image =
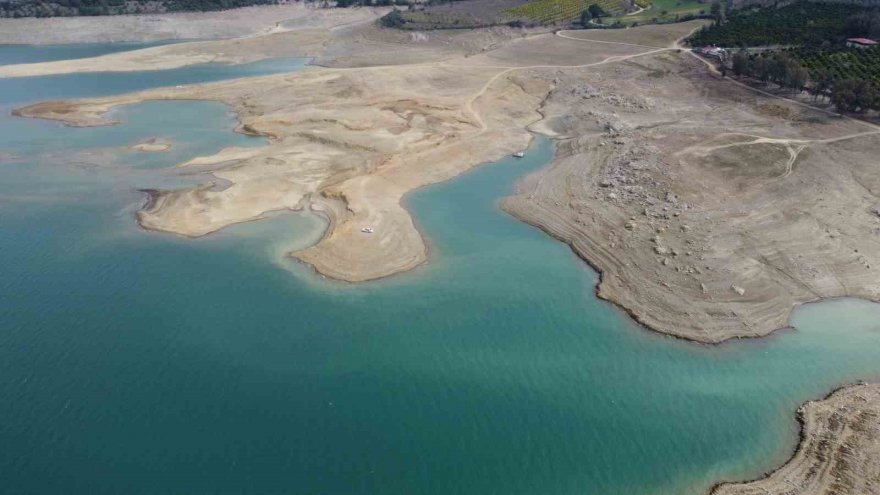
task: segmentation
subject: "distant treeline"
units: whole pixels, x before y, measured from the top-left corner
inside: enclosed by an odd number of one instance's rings
[[[692,46],[704,46],[741,47],[731,57],[722,53],[719,62],[723,73],[730,71],[737,77],[748,77],[766,84],[772,83],[797,93],[807,91],[816,99],[827,99],[842,112],[866,112],[880,109],[880,48],[853,48],[846,45],[845,40],[851,37],[880,37],[880,14],[878,10],[850,4],[827,4],[801,1],[781,7],[768,7],[732,12],[716,17],[715,22],[692,36],[689,41]]]
[[[801,64],[800,60],[786,52],[767,54],[750,55],[744,51],[734,54],[732,61],[732,70],[735,76],[745,76],[754,78],[766,83],[773,82],[781,87],[788,88],[796,92],[807,91],[817,99],[828,98],[840,112],[854,112],[863,113],[869,110],[880,110],[880,91],[876,82],[869,77],[848,77],[842,78],[824,67],[811,69]]]
[[[845,37],[869,36],[880,33],[880,21],[871,29],[871,19],[877,13],[860,6],[845,4],[828,4],[801,1],[779,8],[771,7],[732,11],[724,22],[704,28],[691,38],[691,44],[695,46],[712,45],[730,47],[745,47],[775,45],[816,45],[826,42],[838,41]]]
[[[190,11],[215,11],[255,5],[278,4],[279,0],[0,0],[0,17],[43,17],[66,16],[93,16],[148,13]]]

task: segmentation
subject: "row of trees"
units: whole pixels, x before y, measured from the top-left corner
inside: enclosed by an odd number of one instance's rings
[[[776,53],[767,56],[763,55],[751,56],[744,50],[734,54],[731,65],[733,74],[739,77],[745,76],[754,78],[766,83],[772,82],[784,88],[788,88],[795,92],[809,91],[814,99],[828,98],[838,111],[863,113],[869,110],[880,110],[880,92],[872,81],[851,79],[835,80],[827,70],[820,69],[812,73],[786,53]]]
[[[710,45],[732,47],[739,46],[743,47],[777,45],[818,45],[826,41],[835,41],[853,35],[847,26],[851,24],[855,26],[865,21],[859,15],[865,15],[870,19],[871,13],[858,5],[841,3],[825,3],[798,1],[777,9],[773,6],[753,10],[749,9],[736,10],[725,15],[721,8],[713,5],[711,13],[716,22],[696,33],[690,41],[693,46],[705,46]],[[855,36],[865,36],[864,32]]]
[[[839,111],[846,112],[856,112],[863,113],[871,109],[876,110],[880,110],[880,92],[870,81],[862,80],[845,79],[834,84],[831,90],[830,99]]]
[[[798,92],[803,91],[806,87],[810,76],[809,71],[785,53],[777,53],[771,56],[758,55],[754,57],[750,57],[747,52],[741,51],[734,54],[732,61],[732,70],[735,76],[750,76],[765,83],[772,82],[778,85]]]
[[[862,12],[851,16],[846,19],[844,28],[845,32],[848,37],[857,37],[880,38],[880,11],[875,10]]]

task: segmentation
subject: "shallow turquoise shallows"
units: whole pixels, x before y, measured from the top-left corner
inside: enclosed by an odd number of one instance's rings
[[[169,44],[178,43],[179,41],[168,40],[157,42],[122,42],[109,44],[103,43],[91,43],[48,45],[37,46],[31,45],[0,45],[0,65],[41,62],[77,58],[93,57],[113,53]]]
[[[622,495],[699,494],[719,479],[750,478],[786,460],[798,439],[794,413],[799,404],[850,381],[880,378],[880,306],[844,299],[808,306],[796,312],[794,327],[765,338],[704,347],[646,331],[593,294],[597,276],[565,246],[497,210],[497,199],[511,193],[516,179],[551,159],[551,143],[538,139],[524,158],[485,165],[455,180],[416,191],[405,200],[430,245],[430,262],[414,271],[374,283],[354,285],[325,280],[283,254],[319,238],[324,223],[308,214],[281,214],[195,240],[138,230],[133,215],[144,199],[138,187],[177,187],[200,179],[176,177],[170,166],[229,145],[262,145],[261,139],[232,134],[235,118],[220,104],[201,102],[154,102],[117,110],[120,126],[76,129],[40,121],[0,117],[0,480],[2,493],[151,494],[607,494]],[[211,66],[151,73],[0,80],[5,108],[43,98],[42,88],[51,87],[55,98],[138,88],[168,79],[168,83],[250,74],[252,68]],[[127,146],[153,136],[171,141],[168,153],[128,152]]]

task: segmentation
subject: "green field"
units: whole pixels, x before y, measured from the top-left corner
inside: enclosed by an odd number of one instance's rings
[[[578,19],[582,12],[595,3],[610,15],[620,15],[626,12],[619,0],[537,0],[524,5],[504,11],[512,17],[526,19],[530,21],[543,23],[564,22]]]
[[[642,24],[657,21],[674,21],[678,16],[699,14],[702,9],[708,12],[709,4],[694,0],[635,0],[635,5],[646,10],[635,14],[627,14],[623,4],[618,0],[536,0],[525,5],[504,11],[512,17],[525,19],[535,22],[547,23],[572,21],[578,19],[581,13],[594,3],[600,6],[609,15],[601,20],[609,25],[619,21],[625,24],[629,25],[635,22]]]
[[[649,2],[650,6],[643,11],[636,14],[611,17],[605,20],[606,24],[613,23],[619,21],[630,26],[634,22],[641,24],[650,23],[655,21],[666,22],[675,20],[676,16],[693,15],[698,15],[702,9],[708,14],[710,7],[709,1],[702,3],[696,0],[654,0]],[[637,2],[637,5],[642,6],[642,4]]]

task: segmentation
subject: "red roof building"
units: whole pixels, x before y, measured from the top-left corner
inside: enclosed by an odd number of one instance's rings
[[[872,47],[878,45],[876,41],[866,38],[849,38],[846,43],[847,47],[854,48],[867,48]]]

